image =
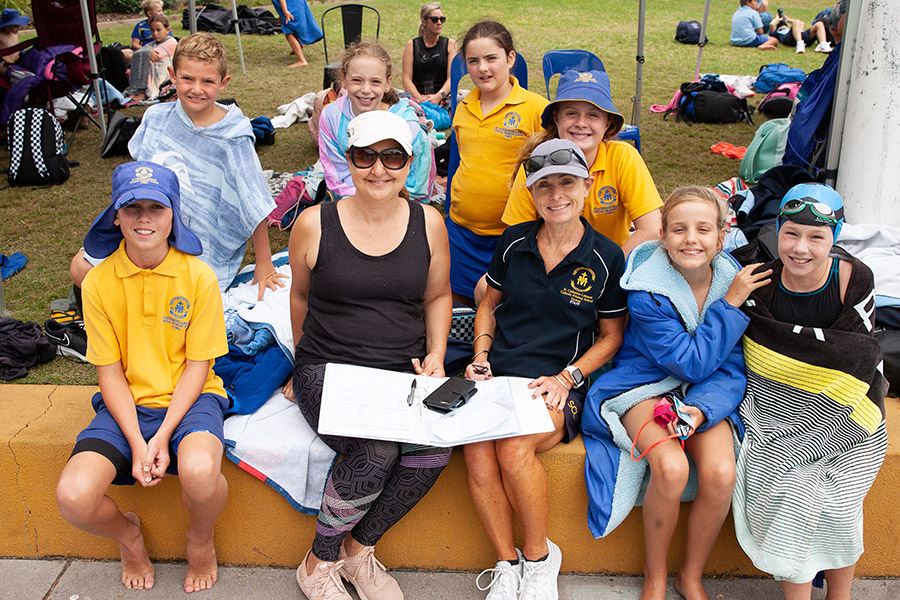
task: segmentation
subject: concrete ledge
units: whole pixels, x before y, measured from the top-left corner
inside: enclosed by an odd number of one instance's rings
[[[59,556],[104,559],[117,559],[116,544],[82,532],[62,521],[54,501],[55,486],[77,434],[93,417],[89,401],[95,387],[6,385],[0,387],[0,442],[0,491],[4,497],[0,514],[0,556],[34,558]],[[494,563],[493,552],[469,500],[462,454],[457,450],[433,491],[379,543],[379,556],[388,566],[434,570],[479,570]],[[275,491],[225,459],[222,467],[230,488],[228,502],[217,527],[216,542],[220,562],[239,565],[294,566],[300,562],[314,535],[315,518],[297,513]],[[567,446],[559,446],[541,457],[548,473],[551,502],[550,537],[562,547],[564,572],[641,574],[643,558],[641,510],[637,508],[615,532],[603,540],[593,540],[585,523],[587,498],[583,478],[583,446],[580,440]],[[865,552],[857,568],[857,577],[900,577],[900,513],[896,508],[900,470],[900,400],[890,397],[887,401],[889,441],[886,461],[865,503]],[[143,518],[148,551],[155,560],[183,560],[187,513],[183,507],[177,478],[169,478],[153,489],[114,487],[110,494],[123,509],[134,510]],[[710,574],[759,575],[735,540],[732,522],[728,518],[706,569]],[[673,572],[681,562],[687,510],[683,510],[672,548],[669,565]]]

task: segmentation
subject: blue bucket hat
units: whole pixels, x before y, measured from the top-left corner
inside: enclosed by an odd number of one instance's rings
[[[8,8],[4,8],[0,17],[0,29],[11,26],[15,26],[26,27],[30,22],[30,17],[24,16],[16,9]]]
[[[606,138],[614,137],[622,129],[625,120],[623,115],[617,111],[612,102],[610,81],[607,73],[600,71],[592,71],[580,72],[573,70],[568,70],[560,78],[554,100],[546,106],[542,114],[542,126],[547,130],[554,122],[554,110],[559,103],[567,101],[580,101],[587,102],[606,112],[610,115]]]
[[[172,209],[173,213],[172,229],[168,239],[170,245],[187,254],[200,255],[203,250],[201,240],[182,222],[180,204],[180,189],[177,175],[170,169],[149,161],[137,161],[123,164],[115,169],[112,179],[111,203],[108,208],[95,219],[84,239],[84,249],[93,258],[105,258],[115,251],[124,237],[119,226],[115,224],[116,210],[142,199],[152,200]]]
[[[844,205],[840,194],[830,186],[818,183],[804,183],[793,186],[785,195],[780,204],[777,220],[777,226],[779,230],[784,221],[790,221],[801,225],[826,226],[833,228],[835,242],[838,237],[844,221]]]

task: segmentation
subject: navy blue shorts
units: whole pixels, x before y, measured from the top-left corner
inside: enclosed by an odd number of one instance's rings
[[[451,289],[454,293],[473,299],[475,286],[480,278],[485,275],[499,241],[500,236],[484,236],[476,234],[464,227],[457,224],[447,217],[445,222],[448,233],[451,259],[450,272]]]
[[[72,456],[83,451],[97,452],[110,460],[116,468],[116,476],[112,483],[118,485],[133,485],[136,481],[132,476],[132,455],[130,447],[120,428],[103,401],[101,393],[97,392],[92,399],[92,405],[96,414],[90,424],[78,434]],[[169,451],[171,458],[167,473],[177,476],[177,459],[178,447],[185,436],[196,431],[204,431],[214,434],[224,445],[223,415],[229,403],[227,398],[211,393],[202,393],[190,408],[175,429],[169,442]],[[141,433],[146,442],[159,430],[168,409],[137,406],[137,415]]]

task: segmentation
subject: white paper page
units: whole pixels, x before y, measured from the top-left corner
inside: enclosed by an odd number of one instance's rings
[[[408,404],[411,382],[416,377],[418,385],[427,384],[430,379],[435,388],[446,379],[417,377],[412,374],[362,367],[329,363],[326,367],[319,423],[319,433],[374,439],[427,443],[422,437],[421,408],[420,403]],[[424,397],[420,389],[417,396]]]
[[[429,438],[440,445],[458,445],[464,443],[519,435],[520,430],[515,403],[508,380],[504,378],[476,382],[477,393],[463,406],[446,414],[426,410]]]

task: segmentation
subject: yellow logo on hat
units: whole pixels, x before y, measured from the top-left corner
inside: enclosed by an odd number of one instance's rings
[[[589,72],[579,72],[577,76],[574,80],[574,82],[583,82],[598,83],[594,76]]]
[[[159,183],[153,176],[153,168],[145,166],[140,166],[135,171],[134,178],[128,183],[139,183],[143,184],[154,183]]]

